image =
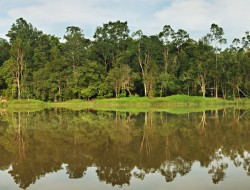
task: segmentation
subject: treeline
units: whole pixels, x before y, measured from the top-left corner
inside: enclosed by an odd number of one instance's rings
[[[225,42],[223,29],[215,24],[211,25],[210,32],[197,41],[191,39],[186,31],[181,29],[175,31],[168,25],[164,26],[162,31],[152,36],[144,35],[141,30],[131,33],[126,22],[111,22],[98,26],[92,39],[86,39],[81,28],[73,26],[67,27],[63,40],[53,35],[44,34],[20,17],[12,26],[6,35],[9,40],[0,38],[0,98],[14,99],[31,98],[47,101],[62,101],[75,98],[87,99],[94,98],[115,97],[136,96],[161,97],[174,94],[184,94],[228,98],[245,97],[250,94],[250,33],[246,32],[242,39],[234,39],[230,47],[223,49]]]

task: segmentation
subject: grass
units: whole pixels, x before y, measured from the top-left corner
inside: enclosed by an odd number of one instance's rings
[[[152,98],[142,97],[111,98],[109,99],[98,99],[90,101],[86,101],[78,99],[69,100],[64,102],[52,103],[46,103],[42,101],[36,100],[16,100],[8,101],[3,103],[2,107],[9,109],[33,109],[56,108],[65,108],[75,110],[91,109],[100,110],[105,110],[128,111],[134,112],[157,111],[165,111],[173,113],[177,113],[201,111],[208,109],[221,109],[226,107],[235,106],[245,106],[249,107],[250,103],[250,99],[240,99],[236,101],[230,101],[217,98],[205,98],[196,96],[178,95],[172,95],[174,96]]]
[[[0,102],[0,108],[3,108],[12,111],[37,111],[45,109],[47,107],[47,103],[44,102],[39,100],[29,99],[23,99],[19,100],[12,100],[4,102]]]
[[[66,108],[74,110],[81,110],[89,108],[92,108],[93,107],[93,103],[92,105],[91,101],[87,101],[79,99],[71,99],[73,100],[68,100],[64,102],[56,102],[48,103],[48,106],[54,108]]]
[[[97,100],[96,103],[99,104],[101,103],[104,104],[106,103],[116,105],[114,104],[121,105],[131,105],[129,104],[136,105],[146,105],[154,107],[162,107],[171,105],[180,106],[193,106],[208,105],[225,104],[232,103],[232,102],[221,99],[213,98],[205,98],[196,96],[178,95],[172,95],[174,96],[152,98],[142,97],[129,97],[125,98],[109,99]]]
[[[173,113],[185,113],[190,112],[201,111],[209,109],[220,109],[231,106],[237,106],[235,105],[244,106],[247,102],[242,100],[236,101],[229,101],[217,98],[205,98],[196,96],[178,95],[174,95],[172,96],[159,98],[135,97],[117,98],[103,99],[99,99],[91,101],[76,100],[72,100],[60,103],[51,103],[50,107],[61,107],[78,110],[83,109],[107,110],[122,111],[136,112],[155,111],[165,111]],[[248,100],[248,105],[250,105],[250,101]]]

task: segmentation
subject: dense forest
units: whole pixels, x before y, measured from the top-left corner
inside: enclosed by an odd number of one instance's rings
[[[144,34],[141,30],[131,33],[126,22],[119,21],[106,23],[101,26],[97,27],[92,39],[87,39],[81,28],[74,26],[67,27],[63,40],[53,35],[45,34],[20,17],[12,26],[6,35],[8,40],[0,38],[0,99],[39,99],[45,101],[64,101],[70,99],[79,98],[83,99],[117,97],[134,96],[162,97],[174,94],[181,94],[228,98],[247,97],[250,93],[250,33],[246,32],[244,37],[234,39],[231,45],[225,45],[224,30],[216,24],[211,25],[209,33],[204,35],[199,41],[191,39],[186,31],[182,29],[175,31],[168,25],[164,26],[162,31],[158,34],[149,36]]]

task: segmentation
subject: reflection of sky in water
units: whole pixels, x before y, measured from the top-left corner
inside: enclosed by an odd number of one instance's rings
[[[3,171],[0,171],[0,189],[6,190],[10,190],[19,189],[19,185],[14,182],[13,179],[10,175],[7,170]]]
[[[191,171],[187,174],[183,176],[178,175],[172,182],[166,182],[163,176],[159,172],[147,174],[143,180],[133,177],[130,182],[130,186],[126,185],[121,188],[119,186],[111,187],[113,186],[104,182],[100,182],[96,174],[96,167],[89,167],[84,177],[79,179],[69,179],[68,174],[66,174],[66,165],[61,166],[63,169],[55,173],[47,174],[35,183],[30,185],[29,190],[33,190],[58,189],[63,190],[74,189],[89,189],[93,190],[106,189],[125,189],[134,190],[138,189],[149,190],[159,190],[172,189],[170,190],[188,189],[211,190],[211,189],[226,190],[236,190],[234,189],[247,190],[250,186],[250,182],[249,178],[246,174],[247,171],[240,167],[235,167],[234,163],[227,158],[223,157],[223,162],[228,164],[228,168],[226,170],[226,175],[224,181],[217,184],[213,184],[210,173],[208,175],[208,169],[200,166],[199,162],[193,163]],[[8,171],[0,171],[0,189],[7,190],[12,190],[19,189],[18,185],[14,182],[12,177],[9,175]],[[132,173],[140,171],[136,168],[130,172]]]

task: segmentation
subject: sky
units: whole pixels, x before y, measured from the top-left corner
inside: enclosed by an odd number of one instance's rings
[[[38,29],[47,34],[52,34],[62,38],[68,26],[77,26],[82,29],[86,37],[92,38],[97,27],[109,22],[110,21],[114,22],[118,20],[123,22],[127,21],[131,33],[141,29],[145,35],[155,35],[162,31],[164,25],[170,25],[176,31],[179,29],[185,29],[193,39],[198,40],[209,32],[212,23],[217,24],[224,29],[225,37],[230,45],[234,38],[242,38],[245,34],[245,32],[250,30],[250,14],[249,10],[250,4],[250,0],[0,0],[0,37],[4,38],[11,26],[17,19],[21,17]]]

